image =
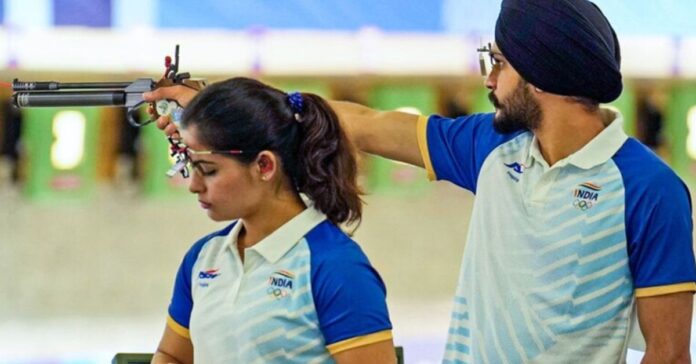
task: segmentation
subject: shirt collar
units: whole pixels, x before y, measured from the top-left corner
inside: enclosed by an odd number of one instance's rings
[[[259,242],[246,250],[252,250],[256,252],[269,262],[274,263],[284,255],[311,230],[326,219],[325,215],[310,205],[307,209],[297,215]],[[236,249],[237,238],[243,224],[241,219],[234,227],[230,234],[231,238],[231,246]]]
[[[571,164],[583,169],[588,169],[604,163],[610,159],[620,148],[628,138],[623,129],[623,117],[619,111],[613,108],[602,108],[601,111],[604,120],[609,120],[609,124],[596,136],[579,150],[553,165],[561,167],[567,164]],[[540,151],[537,138],[534,136],[530,145],[526,162],[527,167],[536,161],[547,167],[548,165]]]

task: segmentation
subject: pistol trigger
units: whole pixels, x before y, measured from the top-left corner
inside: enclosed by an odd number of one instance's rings
[[[128,108],[127,111],[127,120],[130,125],[137,128],[142,126],[144,124],[139,123],[135,118],[133,113],[138,110],[134,108]]]
[[[140,111],[137,107],[130,107],[128,108],[127,109],[127,119],[128,123],[134,127],[139,128],[143,126],[147,125],[155,121],[156,120],[150,119],[143,122],[140,122],[137,120],[141,120],[140,116],[135,113],[137,113],[141,112]],[[142,103],[138,104],[142,106]]]

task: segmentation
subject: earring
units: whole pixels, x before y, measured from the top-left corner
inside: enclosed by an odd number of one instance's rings
[[[264,181],[266,181],[268,178],[268,176],[266,175],[262,175],[261,179]]]

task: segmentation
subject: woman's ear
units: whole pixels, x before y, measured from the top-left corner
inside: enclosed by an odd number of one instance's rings
[[[260,178],[265,181],[271,180],[278,172],[278,160],[275,154],[269,151],[262,151],[257,157],[256,164]]]

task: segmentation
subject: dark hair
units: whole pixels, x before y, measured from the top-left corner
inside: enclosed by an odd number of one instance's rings
[[[282,161],[283,171],[298,192],[306,194],[313,201],[316,208],[326,214],[328,219],[336,224],[345,223],[351,224],[360,221],[362,212],[361,191],[357,184],[357,165],[353,148],[339,124],[338,117],[325,100],[314,94],[302,93],[302,109],[297,120],[286,93],[256,80],[241,77],[230,79],[210,85],[198,94],[185,109],[182,118],[182,127],[196,126],[198,135],[203,143],[216,150],[238,149],[253,152],[230,156],[247,165],[255,160],[259,152],[266,150],[277,153]]]

